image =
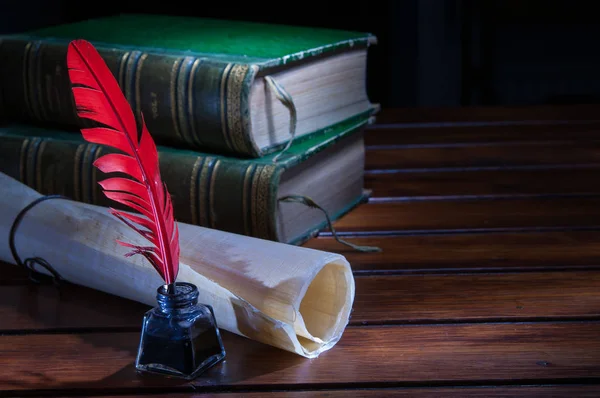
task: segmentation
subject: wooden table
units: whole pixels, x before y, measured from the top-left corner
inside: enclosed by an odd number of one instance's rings
[[[338,345],[313,361],[224,332],[228,360],[194,382],[136,375],[133,365],[145,306],[82,287],[68,286],[59,291],[53,287],[28,284],[25,273],[13,266],[0,277],[0,396],[46,395],[128,396],[151,393],[168,396],[262,397],[365,396],[463,397],[538,396],[549,397],[600,396],[600,120],[600,107],[557,107],[384,111],[367,135],[367,186],[373,189],[373,199],[337,222],[337,230],[353,243],[380,246],[384,251],[379,254],[354,252],[336,243],[327,232],[307,243],[308,247],[344,253],[355,269],[357,292],[351,322]]]

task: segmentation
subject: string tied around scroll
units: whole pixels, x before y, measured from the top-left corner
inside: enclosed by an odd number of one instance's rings
[[[44,201],[52,199],[62,199],[71,200],[63,195],[46,195],[35,200],[21,210],[16,217],[11,227],[9,235],[9,247],[13,256],[15,263],[19,266],[25,267],[28,271],[30,280],[35,283],[42,283],[43,280],[47,280],[49,276],[35,269],[36,265],[44,268],[51,274],[52,282],[58,287],[64,279],[60,275],[45,259],[38,257],[31,257],[22,261],[16,250],[15,239],[16,230],[27,212],[36,205]]]
[[[278,199],[279,202],[288,202],[299,203],[308,206],[308,207],[317,209],[324,213],[329,228],[335,240],[340,243],[350,247],[358,251],[363,252],[380,252],[383,250],[381,248],[373,246],[365,246],[357,245],[342,239],[338,236],[330,217],[327,211],[313,200],[309,197],[301,195],[288,195]]]
[[[282,104],[287,107],[290,113],[290,138],[282,150],[273,158],[273,162],[277,162],[280,157],[290,148],[295,138],[297,123],[297,111],[292,97],[279,83],[270,76],[265,76],[264,78],[268,86]]]

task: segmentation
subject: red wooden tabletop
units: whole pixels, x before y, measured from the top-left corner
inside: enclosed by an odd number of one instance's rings
[[[52,286],[31,284],[22,270],[10,266],[0,277],[0,396],[130,396],[152,394],[176,397],[311,397],[315,396],[416,397],[595,397],[600,396],[600,182],[600,113],[600,106],[578,106],[384,110],[367,133],[366,186],[373,189],[373,198],[336,223],[336,231],[355,244],[381,246],[383,253],[359,253],[338,244],[326,230],[305,246],[344,254],[354,267],[357,290],[351,321],[339,343],[313,361],[225,332],[226,361],[192,382],[136,374],[133,364],[139,337],[141,316],[149,307],[85,288],[68,284],[59,291]]]

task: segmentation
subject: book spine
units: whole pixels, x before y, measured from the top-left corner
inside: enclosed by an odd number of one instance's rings
[[[199,57],[148,52],[98,46],[98,50],[117,80],[126,97],[138,116],[143,113],[149,131],[159,145],[175,146],[212,152],[253,157],[262,155],[250,136],[249,92],[258,68],[254,65],[220,62]],[[76,114],[66,62],[67,43],[48,40],[29,40],[17,38],[6,38],[0,42],[0,57],[2,61],[0,72],[1,99],[0,108],[6,113],[5,117],[27,122],[51,123],[62,126],[83,127],[84,123]]]
[[[7,111],[8,107],[8,103],[4,99],[6,89],[4,80],[1,76],[5,74],[5,69],[7,66],[7,62],[4,60],[0,60],[0,124],[8,121]],[[0,55],[2,54],[2,50],[3,46],[5,40],[0,37]]]
[[[177,221],[254,237],[277,241],[276,220],[276,195],[282,168],[276,165],[237,161],[211,156],[199,156],[158,150],[161,173],[172,198],[175,217]],[[80,202],[129,210],[105,197],[98,182],[110,176],[97,170],[93,162],[104,154],[113,152],[112,148],[89,143],[50,139],[46,137],[11,136],[2,136],[2,145],[0,149],[0,171],[18,180],[45,195],[60,194]]]

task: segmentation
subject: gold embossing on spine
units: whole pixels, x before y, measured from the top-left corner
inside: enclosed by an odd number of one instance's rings
[[[251,178],[252,172],[256,167],[256,165],[252,164],[248,166],[244,175],[243,184],[242,197],[242,201],[243,225],[244,229],[243,230],[245,235],[250,235],[251,231],[249,223],[250,222],[249,217],[248,200],[249,192],[248,192],[251,186]]]
[[[210,171],[215,159],[211,157],[207,157],[202,168],[200,174],[199,183],[199,225],[207,227],[208,225],[207,201],[208,195],[207,188],[208,190],[208,179],[210,175]]]
[[[137,104],[133,105],[135,99],[135,80],[136,64],[142,53],[139,51],[133,51],[127,60],[125,75],[125,86],[123,91],[129,103],[136,107],[133,109],[137,109]]]
[[[184,59],[177,59],[174,63],[171,70],[170,89],[170,106],[172,118],[173,128],[179,140],[182,141],[183,139],[180,132],[178,122],[177,109],[176,105],[177,101],[177,78],[179,69]]]
[[[63,96],[61,95],[61,91],[58,84],[52,83],[49,89],[51,93],[52,103],[56,104],[54,108],[59,115],[60,118],[65,118],[62,120],[66,120],[69,116],[62,115],[62,110],[65,108],[63,104]],[[60,65],[56,65],[54,71],[54,76],[52,80],[54,82],[58,82],[63,80],[63,67]]]
[[[158,95],[154,92],[150,92],[151,98],[151,111],[153,119],[157,119],[159,116],[159,110]]]
[[[36,181],[36,175],[35,177],[36,167],[36,153],[42,138],[33,138],[28,148],[27,158],[26,163],[27,161],[26,172],[26,179],[25,184],[32,188],[36,189],[35,185]]]
[[[45,140],[41,142],[36,155],[35,184],[35,190],[42,194],[46,194],[43,188],[42,164],[43,151],[47,145],[47,141]]]
[[[214,203],[214,190],[215,190],[214,186],[218,170],[220,164],[220,160],[217,160],[214,165],[211,177],[209,189],[209,204],[210,226],[211,228],[215,228],[215,222],[216,216],[215,218]]]
[[[81,191],[82,187],[81,185],[82,157],[85,150],[87,146],[86,144],[79,144],[75,154],[74,167],[74,199],[77,201],[82,201],[82,196]]]
[[[256,171],[253,176],[252,180],[251,189],[251,201],[250,206],[251,208],[250,215],[252,226],[252,235],[256,237],[261,237],[256,234],[257,216],[256,205],[255,205],[257,193],[259,176],[263,166],[258,166]]]
[[[91,163],[92,153],[96,147],[96,145],[88,145],[85,150],[83,157],[82,168],[82,177],[81,181],[82,185],[82,201],[86,203],[91,203],[90,191],[91,183],[91,179],[87,177],[90,176],[92,172],[91,168],[93,167]]]
[[[0,120],[2,120],[2,117],[4,109],[4,103],[2,90],[0,90]],[[3,41],[0,37],[0,54],[2,50]]]
[[[202,61],[200,59],[196,59],[192,65],[188,82],[187,93],[187,99],[188,104],[187,111],[187,117],[190,123],[191,129],[191,140],[197,145],[202,145],[200,138],[197,134],[195,126],[194,117],[194,110],[193,95],[195,75],[198,67]]]
[[[26,183],[26,178],[27,154],[28,148],[30,141],[30,139],[26,138],[23,142],[21,146],[20,155],[20,180],[22,183]]]
[[[247,153],[253,151],[247,145],[244,135],[244,131],[242,122],[241,107],[241,95],[245,77],[249,69],[248,65],[234,65],[228,78],[226,103],[227,103],[227,127],[233,148],[236,152],[243,153]]]
[[[189,66],[194,62],[195,58],[193,57],[185,57],[179,69],[176,88],[177,106],[177,112],[180,131],[184,141],[189,144],[193,144],[193,140],[190,137],[189,127],[190,121],[187,119],[188,115],[186,106],[189,99],[187,96],[187,83],[189,75]]]
[[[25,46],[23,57],[23,68],[22,72],[23,74],[22,78],[23,84],[25,105],[30,114],[32,114],[32,109],[30,95],[30,89],[29,87],[31,83],[29,79],[29,61],[31,49],[33,45],[33,42],[28,42]]]
[[[190,179],[190,208],[191,214],[192,224],[198,224],[198,200],[197,193],[198,185],[197,187],[199,168],[202,162],[202,158],[198,157],[194,163]]]
[[[44,84],[43,74],[42,72],[43,52],[46,47],[40,43],[37,47],[34,58],[35,66],[35,75],[34,96],[35,102],[39,109],[37,109],[38,117],[42,120],[47,120],[48,114],[44,102],[44,92],[43,88]]]
[[[119,84],[122,90],[125,86],[125,73],[127,62],[127,60],[131,53],[129,52],[125,52],[121,57],[119,63],[118,78]]]
[[[98,178],[98,174],[99,170],[94,166],[92,161],[92,180],[91,184],[92,184],[91,188],[92,194],[92,202],[93,204],[97,204],[99,203],[98,192],[100,189],[100,187],[97,180]],[[95,153],[94,158],[94,163],[101,155],[102,157],[101,153],[103,149],[103,147],[99,146]]]
[[[275,210],[270,208],[271,201],[270,200],[272,189],[271,181],[276,169],[274,166],[267,165],[261,174],[258,184],[257,212],[259,216],[259,232],[267,239],[276,239],[276,237],[273,233],[271,226],[271,218]]]
[[[253,232],[253,236],[265,239],[275,239],[276,237],[271,233],[270,222],[270,202],[269,197],[271,193],[271,180],[276,168],[270,165],[261,165],[257,170],[254,176],[252,184],[252,196],[251,213]]]
[[[141,107],[142,101],[141,103],[140,83],[140,79],[142,67],[144,62],[149,55],[145,53],[141,55],[141,56],[138,62],[135,75],[135,88],[136,108],[137,114],[140,118],[142,113]]]
[[[44,76],[46,92],[45,91],[47,103],[50,112],[55,112],[55,108],[53,105],[54,101],[53,100],[53,76],[48,74]]]
[[[30,113],[34,119],[41,120],[42,118],[41,111],[38,106],[40,102],[39,100],[41,88],[41,82],[38,78],[41,65],[40,58],[37,56],[40,45],[39,41],[29,42],[26,48],[25,62],[27,73],[27,79],[25,85],[28,90],[28,96],[27,103]]]
[[[233,65],[229,63],[225,68],[223,72],[220,84],[220,96],[219,94],[220,102],[220,109],[221,121],[222,133],[226,143],[227,147],[231,149],[232,147],[228,132],[226,109],[227,98],[226,95],[226,84],[228,75]]]
[[[36,97],[35,88],[36,86],[34,69],[35,61],[35,51],[37,47],[37,42],[32,42],[28,49],[27,56],[27,85],[29,92],[28,94],[29,98],[28,104],[30,113],[34,118],[38,118],[36,103]]]

